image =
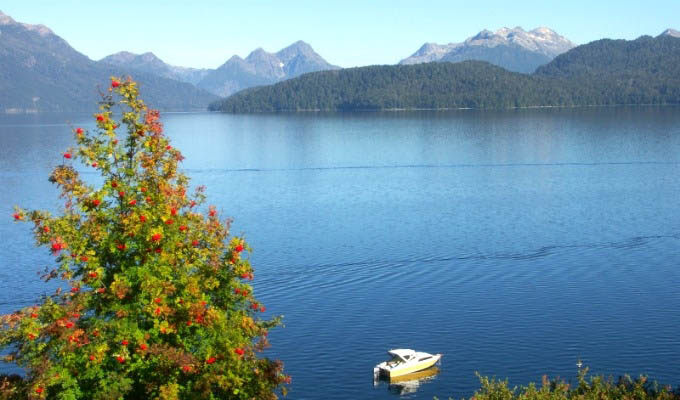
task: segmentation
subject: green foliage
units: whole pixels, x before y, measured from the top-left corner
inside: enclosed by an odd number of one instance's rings
[[[580,75],[631,73],[638,73],[644,71],[655,74],[669,76],[677,70],[677,66],[680,61],[680,39],[671,36],[663,35],[656,38],[643,36],[633,41],[604,39],[592,42],[586,45],[579,46],[555,58],[552,62],[538,68],[536,72],[537,75],[570,77]]]
[[[663,400],[680,399],[680,395],[669,387],[660,387],[655,383],[650,383],[644,376],[634,379],[626,375],[616,380],[599,376],[587,377],[588,368],[579,369],[578,385],[573,386],[561,380],[550,380],[544,375],[540,389],[533,382],[527,386],[509,388],[507,380],[501,380],[477,375],[480,380],[481,387],[470,400],[559,400],[566,399],[593,400],[618,399],[641,400]]]
[[[510,72],[481,61],[466,61],[458,63],[433,63],[412,65],[374,66],[312,73],[270,86],[248,89],[210,105],[209,110],[232,112],[256,112],[324,110],[443,109],[466,108],[501,108],[558,106],[645,104],[680,104],[680,39],[668,36],[655,38],[643,37],[634,41],[620,41],[604,40],[577,47],[560,56],[531,75]]]
[[[5,359],[25,368],[26,378],[0,381],[0,395],[9,398],[97,399],[183,399],[187,398],[226,399],[276,399],[274,392],[290,379],[282,373],[282,364],[256,355],[267,346],[267,331],[278,324],[280,319],[264,320],[257,316],[266,309],[254,296],[249,281],[254,273],[246,254],[250,249],[243,238],[229,235],[229,221],[222,222],[212,205],[203,213],[198,211],[205,199],[202,186],[191,196],[187,195],[189,179],[177,170],[183,156],[163,134],[158,112],[147,108],[139,98],[136,82],[113,79],[111,87],[102,99],[95,132],[74,129],[78,146],[63,153],[64,163],[54,170],[49,180],[58,185],[65,203],[63,215],[54,216],[44,211],[26,211],[16,208],[15,221],[32,221],[37,245],[48,247],[57,264],[44,279],[61,278],[69,288],[44,298],[41,304],[2,317],[0,345],[11,352]],[[71,163],[77,159],[102,175],[103,185],[95,188],[82,181]],[[115,106],[125,130],[114,118]]]

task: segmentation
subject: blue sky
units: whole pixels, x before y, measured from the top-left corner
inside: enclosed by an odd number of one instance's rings
[[[656,36],[668,27],[680,30],[680,0],[650,1],[607,0],[537,1],[510,0],[456,1],[347,0],[343,1],[315,0],[245,0],[237,1],[139,0],[93,1],[59,0],[2,0],[0,10],[20,22],[45,24],[78,50],[94,60],[124,49],[137,53],[151,51],[168,63],[182,66],[215,68],[235,54],[244,57],[257,46],[273,53],[297,40],[305,40],[328,62],[345,67],[379,64],[393,64],[415,52],[425,42],[447,43],[461,41],[485,28],[495,30],[499,28],[520,26],[527,30],[546,25],[576,43],[581,44],[602,38],[632,39],[645,34]]]

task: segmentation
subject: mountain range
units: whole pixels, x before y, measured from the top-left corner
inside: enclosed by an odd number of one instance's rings
[[[484,61],[434,62],[409,65],[373,66],[311,73],[274,85],[249,89],[211,104],[210,109],[231,112],[258,112],[316,110],[341,111],[352,110],[419,109],[550,107],[608,105],[680,104],[680,38],[667,31],[657,37],[644,36],[632,41],[604,39],[576,47],[560,55],[531,74],[512,72]]]
[[[203,109],[218,96],[226,97],[247,88],[273,84],[311,72],[340,69],[324,60],[307,42],[299,41],[275,53],[270,53],[259,47],[244,58],[234,55],[217,69],[203,69],[175,66],[166,63],[151,52],[140,54],[122,51],[94,61],[74,49],[65,41],[45,26],[20,23],[0,12],[0,55],[3,59],[0,68],[0,112],[85,110],[91,108],[91,97],[83,94],[96,94],[96,85],[106,81],[110,76],[131,75],[140,83],[150,104],[165,110],[182,110]],[[467,59],[485,60],[512,71],[529,72],[575,45],[548,28],[539,28],[526,32],[519,27],[514,29],[502,28],[494,33],[485,30],[461,43],[442,45],[427,43],[412,56],[402,60],[401,65],[435,61],[449,61],[456,62]]]
[[[0,111],[5,113],[51,111],[91,111],[97,94],[97,85],[105,85],[111,76],[131,75],[139,84],[148,103],[161,110],[205,110],[208,104],[218,98],[252,86],[271,84],[309,72],[327,69],[339,68],[328,63],[305,42],[299,41],[275,53],[269,53],[261,49],[254,50],[245,60],[235,55],[217,69],[198,69],[168,65],[150,52],[139,55],[128,52],[118,52],[95,62],[73,48],[46,26],[20,23],[0,11],[0,103]]]
[[[100,62],[122,68],[132,74],[136,71],[141,71],[192,84],[200,88],[219,96],[225,97],[243,89],[254,86],[266,85],[299,76],[304,73],[325,70],[339,69],[339,67],[330,64],[314,51],[310,45],[302,41],[298,41],[275,53],[269,53],[260,48],[253,51],[244,59],[236,55],[232,56],[222,65],[216,69],[198,69],[174,66],[167,64],[150,52],[139,55],[123,51],[103,58]]]
[[[559,55],[577,46],[570,41],[549,28],[543,27],[537,28],[527,32],[520,27],[510,28],[502,28],[494,32],[484,30],[460,43],[439,44],[433,43],[426,43],[417,51],[409,57],[401,60],[400,64],[409,65],[428,62],[458,62],[468,60],[486,61],[514,72],[531,73],[539,66],[546,64]]]
[[[92,99],[97,93],[97,85],[105,84],[110,76],[132,75],[139,83],[149,104],[164,110],[203,110],[220,96],[230,96],[240,91],[236,100],[219,102],[213,109],[222,109],[220,105],[232,104],[268,93],[275,104],[266,105],[263,109],[344,109],[389,107],[401,101],[384,103],[384,95],[373,94],[357,103],[353,96],[371,90],[377,85],[391,91],[389,77],[409,76],[418,80],[417,72],[444,74],[465,71],[475,74],[470,65],[478,66],[486,76],[497,75],[515,83],[520,79],[474,63],[461,67],[439,69],[428,67],[412,70],[400,68],[422,63],[449,64],[469,60],[480,60],[530,77],[531,86],[542,78],[558,79],[561,74],[572,78],[580,71],[591,79],[595,70],[593,62],[610,66],[610,60],[590,45],[578,46],[546,27],[525,31],[520,27],[499,29],[495,32],[484,30],[462,42],[445,44],[426,43],[417,51],[394,68],[388,66],[343,70],[327,62],[306,43],[300,40],[273,54],[259,48],[251,52],[245,59],[234,55],[217,69],[202,69],[174,66],[166,63],[150,52],[138,54],[123,51],[95,61],[78,52],[46,26],[20,23],[0,11],[0,112],[75,111],[93,110]],[[363,77],[361,82],[346,82],[351,87],[344,91],[345,103],[338,105],[339,97],[330,102],[308,100],[296,104],[299,93],[285,92],[292,87],[306,90],[315,84],[334,85],[333,78]],[[653,46],[657,42],[630,41],[636,51],[623,54],[645,63],[645,57],[659,57],[644,46]],[[660,37],[677,39],[680,32],[669,28]],[[320,85],[321,97],[336,90]],[[611,68],[602,73],[602,81],[610,82]],[[648,70],[636,71],[647,79],[643,85],[649,83]],[[284,102],[279,96],[285,93],[291,97]],[[607,51],[615,51],[616,45],[606,45]],[[625,63],[618,63],[623,72],[628,68]],[[446,86],[451,82],[438,82]],[[662,93],[659,98],[668,99]],[[230,110],[242,109],[230,106]]]
[[[310,45],[302,41],[298,41],[275,53],[269,53],[260,48],[253,51],[244,59],[234,55],[217,69],[209,71],[197,86],[220,96],[225,97],[243,89],[254,86],[267,85],[299,76],[305,73],[326,70],[333,70],[341,68],[330,64],[314,51]]]

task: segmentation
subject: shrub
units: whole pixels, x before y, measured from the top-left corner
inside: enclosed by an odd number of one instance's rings
[[[483,376],[477,374],[481,387],[469,400],[565,400],[569,399],[590,400],[622,399],[633,400],[667,400],[680,399],[680,395],[669,387],[660,387],[657,383],[648,381],[644,376],[634,379],[627,375],[616,380],[599,375],[587,377],[588,368],[581,368],[578,375],[578,385],[573,386],[559,379],[550,380],[544,375],[540,389],[535,383],[531,383],[527,386],[509,388],[507,380],[500,380]]]

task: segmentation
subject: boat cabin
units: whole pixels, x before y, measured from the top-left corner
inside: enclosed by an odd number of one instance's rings
[[[388,364],[395,364],[404,362],[409,362],[415,360],[416,354],[415,350],[407,349],[394,349],[387,352],[393,357],[388,362]]]

